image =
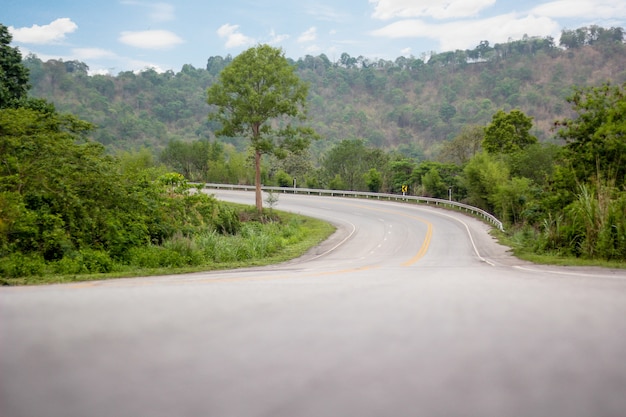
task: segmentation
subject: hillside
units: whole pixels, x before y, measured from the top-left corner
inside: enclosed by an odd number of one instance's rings
[[[532,38],[491,46],[485,40],[473,50],[436,54],[427,59],[401,57],[393,61],[371,61],[344,53],[337,62],[331,62],[325,55],[309,56],[294,62],[301,77],[310,83],[309,102],[310,122],[325,140],[316,143],[313,150],[316,155],[343,139],[362,138],[372,145],[384,149],[398,149],[408,156],[419,158],[435,156],[442,143],[454,137],[466,124],[486,125],[497,110],[518,108],[534,119],[533,134],[543,141],[551,140],[554,120],[572,116],[565,100],[575,86],[593,86],[609,81],[614,84],[626,83],[626,46],[621,35],[618,40],[586,41],[570,45],[563,36],[558,48],[552,39]],[[89,75],[85,64],[74,61],[42,61],[33,55],[23,61],[30,70],[32,87],[31,95],[48,99],[62,112],[70,112],[100,127],[93,136],[110,150],[148,147],[156,153],[172,139],[187,141],[213,138],[214,127],[207,120],[206,89],[215,81],[219,71],[233,58],[209,57],[206,69],[186,65],[178,72],[158,73],[151,69],[140,73],[124,72],[115,76]]]

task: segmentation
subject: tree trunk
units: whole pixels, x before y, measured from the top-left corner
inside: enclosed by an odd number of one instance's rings
[[[260,215],[262,213],[263,205],[262,199],[261,182],[261,155],[262,157],[261,151],[255,150],[255,195],[256,207]]]

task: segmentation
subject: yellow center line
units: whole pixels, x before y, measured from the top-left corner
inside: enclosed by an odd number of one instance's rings
[[[427,226],[427,230],[425,238],[418,252],[414,257],[407,261],[401,265],[407,267],[412,265],[421,259],[426,253],[430,244],[432,236],[433,227],[430,222],[426,222]]]
[[[67,285],[71,288],[87,288],[105,285],[130,286],[139,286],[161,284],[174,284],[178,285],[183,284],[227,282],[256,281],[261,281],[282,279],[315,277],[350,273],[364,271],[378,268],[378,266],[365,266],[363,267],[353,268],[333,271],[319,272],[301,275],[287,274],[264,276],[232,277],[211,277],[194,280],[195,279],[185,279],[169,281],[155,280],[136,282],[121,282],[113,283],[113,281],[89,282],[83,282]],[[402,263],[401,266],[408,267],[414,264],[424,257],[430,245],[433,232],[433,225],[425,219],[391,210],[373,208],[361,205],[333,201],[332,203],[362,208],[368,210],[381,212],[403,216],[424,223],[427,227],[426,235],[418,252],[410,259]]]
[[[374,208],[369,207],[357,204],[337,202],[337,204],[342,204],[350,206],[362,208],[368,210],[381,212],[398,215],[419,221],[420,222],[426,224],[427,228],[426,234],[423,242],[419,250],[416,255],[407,261],[401,264],[401,266],[407,267],[412,265],[421,259],[426,253],[430,245],[432,237],[433,231],[433,225],[428,221],[420,217],[410,215],[391,210]]]

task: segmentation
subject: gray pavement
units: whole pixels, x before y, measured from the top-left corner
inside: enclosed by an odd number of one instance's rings
[[[280,195],[278,207],[322,218],[337,224],[338,234],[301,259],[265,268],[36,287],[0,289],[0,417],[145,416],[304,416],[519,416],[616,417],[626,415],[626,272],[596,269],[547,268],[518,261],[488,235],[485,226],[473,218],[433,209],[383,202]],[[220,198],[253,203],[251,193],[220,192]]]

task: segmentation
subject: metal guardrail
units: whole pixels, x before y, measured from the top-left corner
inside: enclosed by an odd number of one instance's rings
[[[406,201],[412,201],[429,205],[454,207],[471,213],[482,218],[495,226],[502,231],[504,230],[503,223],[491,214],[479,208],[453,201],[428,197],[393,194],[352,191],[300,188],[288,187],[278,187],[262,186],[262,190],[281,193],[315,195],[324,196],[351,197],[383,200]],[[203,188],[214,189],[255,191],[255,186],[205,183]]]

